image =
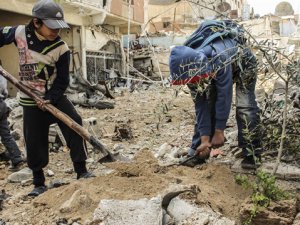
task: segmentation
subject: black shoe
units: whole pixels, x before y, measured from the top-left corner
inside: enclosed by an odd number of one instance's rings
[[[86,179],[96,177],[93,173],[89,172],[84,172],[86,173],[79,174],[77,175],[77,179],[81,179],[82,178]]]
[[[205,163],[205,160],[203,159],[201,159],[197,156],[188,156],[188,155],[182,159],[179,163],[181,165],[190,167],[194,167],[201,164]]]
[[[244,169],[257,169],[261,164],[261,156],[247,156],[242,160],[241,165],[241,167]]]
[[[45,185],[41,186],[38,186],[33,189],[28,195],[29,196],[35,197],[38,196],[46,191],[47,191],[47,186],[43,186]]]
[[[23,168],[25,165],[25,163],[23,159],[20,159],[22,160],[18,160],[17,162],[12,163],[12,165],[13,166],[9,167],[9,171],[16,172],[22,169],[23,169]]]

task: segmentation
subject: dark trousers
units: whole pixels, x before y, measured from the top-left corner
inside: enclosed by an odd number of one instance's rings
[[[33,171],[34,181],[34,185],[43,185],[44,179],[42,179],[42,169],[47,165],[49,160],[48,145],[49,126],[54,123],[57,123],[63,134],[70,150],[70,155],[77,173],[85,172],[85,161],[87,158],[87,151],[86,144],[83,138],[62,122],[48,112],[45,112],[35,106],[25,106],[23,109],[23,124],[27,155],[27,161],[29,168]],[[72,104],[64,95],[55,106],[61,111],[66,114],[76,122],[82,126],[82,120]],[[81,165],[78,167],[75,165]]]
[[[210,131],[209,136],[213,136],[214,135],[215,123],[215,103],[217,96],[217,92],[216,87],[213,81],[212,80],[212,84],[208,87],[208,89],[206,92],[202,94],[198,93],[195,86],[188,86],[191,92],[195,108],[196,122],[194,126],[194,134],[192,138],[192,142],[191,147],[189,151],[190,156],[194,155],[194,154],[196,150],[201,144],[201,136],[202,136],[200,132],[201,128],[199,125],[201,124],[201,119],[204,118],[209,118],[204,122],[202,122],[202,124],[206,123],[206,126],[211,127]],[[203,109],[202,111],[208,115],[206,116],[200,115],[199,110],[202,106],[206,108],[205,112]]]
[[[13,166],[14,165],[15,165],[22,161],[21,153],[15,141],[10,132],[10,131],[7,119],[8,113],[8,109],[5,102],[2,100],[0,100],[0,133],[1,141],[5,147],[7,152],[8,152],[9,159],[11,160]]]

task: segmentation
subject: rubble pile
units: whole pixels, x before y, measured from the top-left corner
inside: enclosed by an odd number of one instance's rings
[[[88,107],[92,108],[93,107],[99,109],[109,109],[114,108],[114,101],[110,100],[110,101],[106,98],[112,99],[114,98],[109,91],[109,90],[105,82],[101,83],[104,85],[98,84],[92,84],[88,81],[82,77],[83,76],[79,73],[73,73],[75,74],[71,74],[72,79],[71,80],[69,88],[68,88],[66,93],[68,97],[72,103],[77,104],[84,107]]]
[[[188,92],[182,89],[178,90],[166,89],[153,85],[148,90],[137,89],[132,92],[121,91],[114,93],[117,103],[116,108],[104,110],[93,108],[76,107],[83,119],[85,127],[114,153],[119,153],[128,157],[131,161],[107,163],[100,164],[97,160],[98,155],[89,148],[88,168],[96,174],[96,178],[84,181],[76,181],[73,169],[69,157],[69,150],[64,147],[64,141],[59,136],[56,126],[51,127],[49,142],[54,141],[53,146],[59,146],[58,151],[51,150],[49,164],[45,170],[50,190],[35,199],[30,199],[26,195],[31,188],[31,172],[25,169],[15,173],[10,172],[7,165],[0,167],[0,186],[9,197],[2,199],[2,220],[8,224],[45,224],[84,225],[101,224],[102,220],[110,224],[122,224],[122,215],[133,216],[139,224],[139,218],[153,218],[148,223],[155,222],[165,225],[170,224],[196,224],[219,223],[233,224],[239,221],[240,209],[249,193],[235,183],[231,165],[238,161],[232,153],[236,151],[236,128],[230,126],[226,133],[227,143],[222,149],[226,156],[219,155],[210,159],[208,163],[194,168],[177,165],[179,157],[189,148],[194,126],[194,112],[192,100]],[[196,185],[200,191],[195,194],[191,192],[182,193],[176,198],[177,191],[171,191],[166,195],[164,191],[167,186],[186,185]],[[22,130],[22,108],[14,107],[9,119],[13,130],[18,127]],[[285,165],[280,168],[279,172],[283,179],[299,179],[299,172]],[[263,163],[269,168],[273,166],[264,159]],[[133,207],[117,207],[123,204],[129,204]],[[153,214],[149,214],[148,206]],[[157,218],[164,218],[156,222]],[[136,217],[137,212],[141,217]],[[116,210],[122,210],[118,214]],[[158,196],[168,196],[164,198]]]

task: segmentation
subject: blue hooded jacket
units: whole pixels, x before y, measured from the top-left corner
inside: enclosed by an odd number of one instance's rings
[[[174,77],[174,73],[182,76],[195,75],[195,71],[199,74],[207,74],[216,73],[214,78],[217,91],[217,99],[215,105],[215,110],[216,114],[215,117],[216,121],[214,129],[219,129],[224,130],[226,127],[226,123],[228,119],[230,111],[232,99],[232,63],[238,51],[238,44],[234,39],[228,38],[222,39],[218,39],[203,48],[198,48],[194,45],[195,49],[185,46],[174,47],[171,51],[169,63],[171,77]],[[212,133],[212,129],[210,123],[211,118],[206,108],[205,98],[201,98],[200,102],[196,106],[197,115],[196,116],[200,134],[202,136],[210,136]]]
[[[212,72],[211,65],[207,57],[203,52],[195,50],[189,47],[183,46],[177,46],[172,49],[169,60],[170,72],[170,78],[173,84],[179,85],[177,84],[195,83],[199,81],[202,77],[206,77],[208,74]]]

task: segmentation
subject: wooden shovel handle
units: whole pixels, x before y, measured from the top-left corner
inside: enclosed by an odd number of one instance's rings
[[[44,108],[54,116],[57,118],[78,134],[84,139],[90,143],[96,150],[100,150],[102,152],[103,156],[104,157],[109,156],[113,157],[112,156],[111,154],[97,138],[92,136],[87,130],[72,119],[67,115],[61,111],[51,104],[45,104]],[[20,81],[14,77],[5,70],[4,70],[2,66],[0,66],[0,75],[1,75],[9,81],[21,91],[30,97],[37,102],[38,101],[44,101],[41,97],[37,95],[29,88]]]

